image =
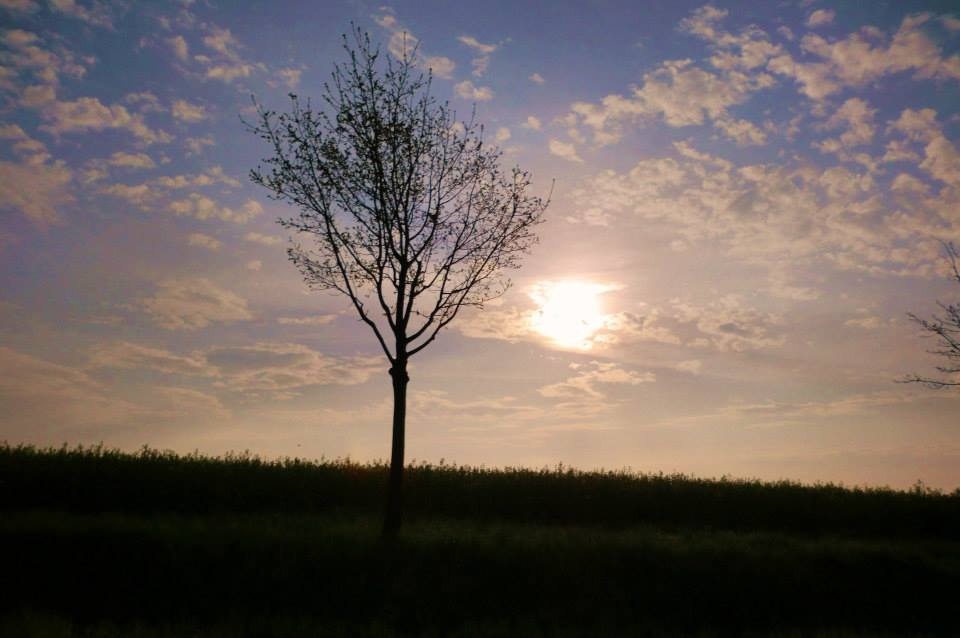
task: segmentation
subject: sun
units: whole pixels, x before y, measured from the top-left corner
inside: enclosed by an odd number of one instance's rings
[[[592,346],[592,338],[605,324],[607,317],[604,313],[599,298],[601,294],[610,290],[609,286],[587,282],[567,280],[568,281],[544,282],[537,285],[532,289],[530,295],[538,307],[531,320],[533,329],[551,340],[556,345],[567,348],[588,349]]]

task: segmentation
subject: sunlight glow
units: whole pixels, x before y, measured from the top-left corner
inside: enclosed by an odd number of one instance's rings
[[[601,294],[610,290],[611,286],[579,281],[566,280],[554,282],[544,282],[534,286],[530,293],[531,298],[537,303],[538,308],[531,320],[532,326],[536,331],[553,341],[557,346],[587,350],[592,347],[592,338],[606,324],[607,316],[603,312],[599,298]]]

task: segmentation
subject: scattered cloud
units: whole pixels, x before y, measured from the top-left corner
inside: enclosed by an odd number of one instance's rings
[[[481,87],[475,86],[470,80],[465,80],[454,85],[455,94],[462,99],[478,101],[486,101],[491,100],[494,96],[493,91],[488,87]]]
[[[254,317],[248,309],[246,300],[232,292],[221,288],[205,278],[187,278],[183,279],[168,279],[158,283],[156,292],[153,296],[140,299],[137,304],[159,326],[168,330],[193,330],[206,327],[214,323],[230,323],[249,320]]]
[[[807,19],[806,24],[807,26],[812,28],[832,23],[835,17],[836,13],[834,10],[826,9],[817,9],[811,13]]]
[[[303,317],[278,317],[276,322],[282,325],[307,326],[314,326],[327,325],[331,323],[337,318],[337,314],[326,314]]]
[[[499,48],[499,44],[485,44],[480,42],[474,37],[467,35],[463,35],[458,38],[459,41],[475,51],[478,55],[472,59],[471,64],[473,69],[472,74],[475,77],[481,77],[486,73],[490,60],[490,55]]]
[[[255,232],[249,232],[244,237],[245,241],[250,242],[257,243],[268,246],[273,246],[278,245],[283,242],[282,238],[272,235],[267,235]]]
[[[532,115],[528,116],[522,125],[524,129],[525,128],[538,131],[541,130],[542,124],[540,119]]]
[[[576,151],[576,147],[572,144],[560,141],[552,138],[549,142],[549,149],[550,153],[557,156],[572,162],[582,163],[583,159],[579,157]]]
[[[416,64],[436,77],[444,79],[452,79],[456,65],[453,60],[443,56],[430,56],[425,54],[419,39],[401,24],[392,9],[388,7],[380,7],[380,13],[373,16],[376,23],[389,33],[388,50],[396,59],[411,57]]]
[[[39,128],[56,136],[71,133],[99,132],[110,129],[126,130],[144,144],[149,145],[156,143],[168,143],[174,138],[163,131],[150,128],[145,122],[141,114],[131,114],[124,106],[115,104],[108,106],[101,103],[98,98],[82,97],[73,101],[57,101],[44,108],[42,115],[46,123]]]
[[[657,377],[651,372],[639,372],[625,369],[614,363],[608,362],[591,361],[585,364],[573,363],[568,367],[574,371],[574,375],[561,382],[544,386],[538,389],[538,393],[544,397],[566,401],[607,401],[607,387],[615,385],[636,385],[655,382]]]
[[[222,246],[222,242],[211,236],[200,233],[190,233],[187,239],[189,245],[203,247],[216,252]]]
[[[181,215],[190,216],[200,220],[217,219],[242,224],[247,222],[263,212],[262,206],[254,200],[248,199],[239,209],[222,206],[212,199],[198,193],[192,193],[186,198],[173,201],[167,207],[169,211],[179,216]]]
[[[190,123],[198,122],[208,118],[210,116],[202,105],[192,104],[182,99],[178,99],[172,104],[171,113],[175,119]]]
[[[529,76],[529,80],[539,85],[543,85],[547,82],[541,74],[535,72]]]

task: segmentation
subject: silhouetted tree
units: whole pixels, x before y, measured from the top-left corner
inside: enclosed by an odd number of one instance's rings
[[[257,105],[258,119],[249,128],[270,144],[273,153],[251,172],[252,181],[269,189],[272,198],[290,203],[299,210],[294,217],[280,220],[281,225],[313,240],[306,247],[295,241],[287,253],[311,288],[338,292],[349,298],[361,321],[369,326],[390,363],[394,401],[391,458],[383,535],[394,538],[400,528],[406,406],[409,359],[427,347],[465,306],[477,306],[501,295],[510,284],[503,271],[516,267],[537,238],[534,232],[549,201],[529,195],[530,174],[516,167],[505,173],[500,168],[501,151],[482,142],[483,128],[473,121],[459,122],[448,104],[431,96],[431,76],[417,72],[417,48],[405,49],[399,57],[383,56],[367,35],[355,27],[351,38],[343,37],[348,60],[336,65],[321,94],[322,107],[315,109],[291,93],[291,111],[279,114]]]
[[[947,378],[933,378],[914,375],[907,376],[903,381],[922,383],[930,387],[939,388],[951,386],[960,386],[960,380],[955,375],[960,374],[960,303],[947,304],[937,301],[943,313],[925,319],[913,313],[907,313],[910,319],[921,326],[929,337],[934,337],[938,340],[937,348],[927,352],[943,357],[947,361],[935,368]],[[945,252],[952,271],[952,277],[960,285],[960,255],[953,243],[944,243]]]

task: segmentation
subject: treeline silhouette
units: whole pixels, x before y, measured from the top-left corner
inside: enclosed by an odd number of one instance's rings
[[[561,466],[540,469],[518,468],[492,469],[446,464],[415,463],[408,468],[404,506],[407,520],[442,518],[478,521],[588,526],[616,529],[639,525],[688,528],[817,533],[893,538],[960,538],[960,489],[948,495],[919,484],[907,491],[879,488],[846,487],[833,484],[805,485],[794,482],[696,478],[680,474],[645,474],[626,471],[581,471]],[[379,514],[383,506],[387,464],[359,463],[345,459],[315,461],[295,458],[268,460],[247,453],[213,457],[196,454],[183,455],[146,448],[131,454],[101,446],[48,448],[4,444],[0,446],[0,483],[6,493],[0,508],[37,508],[79,512],[168,512],[185,514],[219,512],[286,512],[328,514]]]
[[[396,544],[384,543],[380,536],[387,466],[345,461],[262,460],[247,454],[216,458],[145,450],[131,455],[100,447],[47,449],[0,445],[0,543],[5,548],[0,601],[0,635],[23,636],[178,638],[182,636],[506,636],[956,635],[956,583],[960,581],[960,545],[957,541],[959,496],[918,488],[907,492],[608,472],[580,472],[564,468],[491,470],[419,463],[409,469],[404,530]]]

